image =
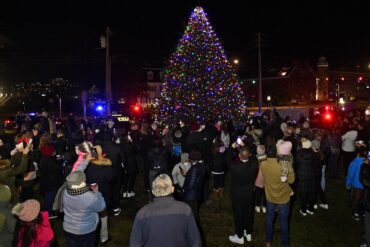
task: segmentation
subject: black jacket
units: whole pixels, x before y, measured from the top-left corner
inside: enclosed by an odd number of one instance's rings
[[[224,153],[216,152],[213,155],[213,160],[211,170],[212,172],[219,173],[225,172],[226,168],[226,150]]]
[[[161,172],[159,173],[167,173],[169,174],[170,170],[169,172],[170,167],[169,166],[170,154],[168,150],[165,146],[160,146],[162,147],[155,147],[149,151],[148,156],[148,163],[151,170],[156,170]]]
[[[112,172],[112,164],[110,160],[109,159],[105,159],[99,160],[95,159],[97,160],[92,160],[85,171],[87,184],[97,183],[99,188],[99,190],[102,194],[108,207],[111,205],[111,199],[110,184],[112,180],[113,175]]]
[[[122,163],[123,165],[125,161],[124,159],[124,155],[122,154],[120,149],[118,145],[110,141],[109,141],[102,146],[103,153],[106,153],[106,158],[108,158],[112,163],[113,176],[116,178],[123,173],[123,168]]]
[[[295,169],[297,192],[307,193],[305,192],[313,193],[315,190],[315,186],[317,178],[316,173],[320,164],[318,155],[311,149],[301,149],[296,153],[295,160]]]
[[[56,191],[59,189],[63,182],[63,167],[62,160],[57,160],[55,156],[42,156],[39,164],[40,180],[40,193],[42,194],[54,191]]]
[[[243,162],[238,159],[234,159],[234,150],[232,149],[227,152],[227,162],[232,179],[231,180],[231,194],[235,196],[241,195],[250,195],[254,193],[255,182],[258,170],[258,162],[255,156],[251,156],[247,162]]]
[[[124,167],[125,173],[132,175],[137,173],[138,171],[137,165],[135,157],[137,155],[138,151],[135,145],[125,140],[123,140],[119,146],[121,151],[124,155],[125,159]]]
[[[203,200],[203,196],[205,183],[206,173],[207,169],[204,163],[200,161],[199,161],[194,164],[191,167],[187,173],[184,183],[183,187],[183,199],[186,201],[195,201],[200,202]]]

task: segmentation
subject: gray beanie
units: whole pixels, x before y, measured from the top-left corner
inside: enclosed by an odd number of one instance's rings
[[[189,160],[189,154],[187,153],[182,153],[181,156],[181,162],[184,162]]]
[[[76,171],[68,175],[66,179],[68,186],[72,186],[73,185],[77,186],[81,184],[86,181],[86,177],[84,172],[82,171]]]

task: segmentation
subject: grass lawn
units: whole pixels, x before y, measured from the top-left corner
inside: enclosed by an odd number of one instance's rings
[[[345,191],[344,182],[341,180],[329,180],[326,194],[329,202],[329,210],[320,209],[316,210],[315,215],[303,217],[299,213],[299,207],[298,203],[294,203],[290,224],[290,233],[291,241],[297,247],[355,247],[360,245],[362,228],[363,221],[357,222],[352,219],[351,214],[351,202],[349,194]],[[201,220],[209,247],[239,246],[229,242],[228,236],[234,233],[234,225],[229,195],[227,185],[225,197],[218,201],[214,201],[210,204],[201,208]],[[129,239],[133,220],[138,209],[147,203],[147,196],[141,190],[142,180],[140,176],[137,185],[137,195],[135,197],[122,201],[121,205],[123,210],[120,216],[110,218],[110,234],[112,239],[106,246],[129,246]],[[255,213],[255,219],[253,239],[252,243],[245,243],[244,246],[257,247],[264,246],[264,215]],[[65,243],[61,227],[62,223],[62,219],[58,219],[53,221],[58,246],[65,246]],[[280,246],[279,225],[277,220],[275,227],[275,237],[273,246]]]

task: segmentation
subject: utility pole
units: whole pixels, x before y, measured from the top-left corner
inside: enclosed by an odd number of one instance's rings
[[[112,34],[109,27],[107,25],[106,30],[105,38],[106,60],[106,74],[105,76],[106,86],[105,90],[106,94],[106,114],[108,118],[111,114],[111,104],[112,100],[111,81],[111,67],[110,48],[110,37]]]
[[[259,81],[259,113],[262,113],[262,66],[261,49],[261,34],[259,31],[258,36],[258,67],[259,73],[258,71]]]

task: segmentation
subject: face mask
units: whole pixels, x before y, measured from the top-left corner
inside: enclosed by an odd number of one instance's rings
[[[185,166],[189,166],[190,164],[190,162],[184,162],[183,165]]]

